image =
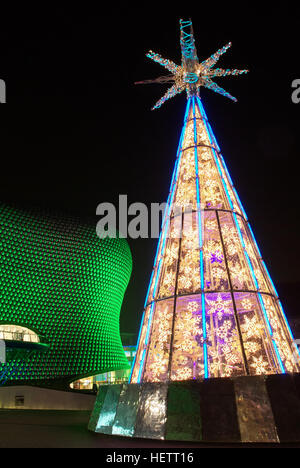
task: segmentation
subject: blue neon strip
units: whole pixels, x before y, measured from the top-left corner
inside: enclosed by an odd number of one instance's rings
[[[233,211],[233,206],[226,182],[223,176],[222,172],[218,158],[214,149],[212,148],[213,155],[218,169],[219,174],[229,202],[231,208]],[[213,143],[210,136],[208,127],[206,122],[204,118],[203,120],[210,142],[210,143],[213,148]],[[198,102],[201,107],[200,112],[203,118],[204,116],[204,109],[201,102],[198,97]]]
[[[147,292],[145,301],[144,305],[144,309],[146,307],[148,300],[149,293],[153,278],[155,270],[154,267],[153,267],[151,275],[149,284]],[[158,242],[158,245],[156,255],[157,257],[158,251],[158,247],[159,249],[160,242]]]
[[[158,281],[160,274],[161,267],[162,263],[162,257],[161,257],[158,264],[157,273],[153,290],[152,299],[156,298],[155,297]],[[165,241],[164,243],[163,241],[162,254],[163,255]],[[164,240],[164,242],[166,238],[165,236]]]
[[[182,153],[182,145],[187,123],[187,119],[191,102],[189,98],[186,108],[184,119],[184,123],[179,142],[176,161],[171,182],[168,200],[168,210],[165,210],[164,217],[157,247],[153,270],[152,272],[150,281],[144,306],[145,310],[147,303],[150,289],[152,282],[159,251],[160,250],[160,258],[157,270],[154,288],[153,291],[152,299],[154,299],[159,278],[166,240],[166,236],[170,219],[170,211],[172,206],[179,170]],[[144,362],[152,320],[154,304],[154,301],[151,306],[147,327],[147,332],[145,340],[144,349],[142,355],[137,383],[140,383],[144,365]],[[139,343],[140,336],[143,325],[143,319],[141,323],[138,342]],[[162,235],[164,235],[162,246],[161,250],[159,248],[161,243]]]
[[[198,162],[197,141],[197,132],[195,116],[195,100],[193,97],[193,102],[194,132],[194,140],[195,148],[194,146],[195,164],[196,186],[197,209],[198,217],[198,233],[200,250],[202,249],[203,245],[202,231],[201,212],[200,198],[199,179]]]
[[[262,261],[262,256],[257,243],[254,235],[250,224],[248,220],[248,226],[250,231],[255,244],[257,250],[260,258]]]
[[[140,327],[138,337],[137,344],[139,343],[142,329],[143,322],[144,322],[145,311],[144,309],[142,316],[141,324]],[[129,378],[129,382],[131,382],[131,380],[134,368],[136,361],[137,355],[138,353],[136,352],[133,363],[130,374]]]
[[[273,344],[275,351],[276,354],[279,362],[280,368],[282,373],[286,373],[285,369],[282,362],[278,349],[276,343],[274,339],[272,339]]]
[[[208,343],[204,343],[203,347],[204,357],[204,362],[208,362],[207,344]],[[207,365],[204,369],[204,378],[208,378],[208,368]]]
[[[261,307],[263,310],[263,311],[267,325],[270,336],[273,336],[273,332],[268,318],[264,303],[262,298],[261,293],[258,293],[258,296]]]
[[[240,227],[238,222],[236,213],[233,213],[233,215],[235,222],[236,227],[238,231],[239,236],[244,252],[248,264],[251,271],[254,283],[255,283],[256,289],[259,289],[258,281],[257,281],[252,264],[252,263],[247,252],[246,247],[241,231]]]
[[[235,196],[237,200],[239,206],[241,210],[246,221],[248,220],[247,216],[240,199],[235,187],[231,178],[228,170],[224,159],[222,155],[219,150],[220,159],[221,159],[224,170],[227,176],[232,189]]]
[[[287,319],[285,314],[281,303],[279,299],[278,298],[278,303],[282,314],[285,320],[286,325],[290,335],[291,339],[294,340],[294,337],[290,327]]]
[[[205,308],[205,296],[204,292],[202,292],[201,297],[202,315],[202,320],[205,325],[203,327],[203,335],[204,341],[207,337],[206,321]],[[207,370],[207,367],[206,368]]]
[[[196,188],[197,200],[198,226],[199,245],[200,259],[200,270],[201,292],[202,326],[203,334],[203,338],[205,341],[207,337],[206,322],[205,304],[204,281],[204,273],[203,250],[202,222],[201,215],[200,193],[199,186],[198,156],[197,147],[197,128],[196,124],[195,103],[195,98],[193,98],[194,137],[195,146],[194,148],[195,158]],[[207,378],[208,376],[208,362],[207,347],[207,343],[203,342],[203,347],[204,373],[204,377]]]
[[[263,265],[270,281],[275,293],[275,294],[277,297],[278,299],[278,293],[273,282],[268,270],[264,261],[261,259]]]
[[[214,145],[220,154],[220,150],[221,151],[215,136],[212,130],[211,126],[207,120],[207,122],[208,126],[211,134],[214,140]],[[229,178],[231,181],[230,175]],[[207,119],[207,117],[205,118]]]
[[[220,148],[218,144],[215,136],[209,123],[203,106],[201,101],[198,97],[199,106],[201,106],[201,109],[202,117],[204,117],[203,121],[206,127],[207,131],[210,141],[211,145],[216,147],[218,151],[224,170],[228,178],[230,184],[238,203],[246,221],[247,221],[247,216],[244,209],[234,185],[228,170],[224,159],[221,153]]]
[[[216,164],[217,164],[219,174],[224,188],[230,205],[231,210],[234,211],[234,207],[230,196],[226,181],[223,176],[222,171],[220,167],[219,161],[214,149],[212,149],[212,150]]]
[[[203,249],[201,249],[200,252],[200,268],[203,267]],[[202,273],[201,276],[200,280],[201,280],[200,286],[203,291],[204,289],[204,276]]]
[[[237,192],[235,188],[232,183],[232,189],[235,195],[241,210],[246,221],[248,221],[248,219],[245,211],[239,197]]]
[[[145,341],[144,347],[141,360],[138,377],[137,379],[137,383],[140,383],[143,370],[145,357],[148,344],[149,337],[152,319],[153,312],[154,306],[154,301],[151,306],[147,328],[146,336]]]

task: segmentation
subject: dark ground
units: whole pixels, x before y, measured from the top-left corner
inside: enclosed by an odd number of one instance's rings
[[[90,432],[87,429],[90,413],[89,411],[46,411],[20,410],[0,410],[0,448],[110,448],[115,449],[122,448],[159,448],[163,449],[168,448],[241,448],[299,448],[300,444],[283,444],[279,445],[269,444],[256,444],[252,445],[246,444],[241,445],[225,444],[207,444],[183,442],[170,442],[141,439],[134,439],[103,435]]]

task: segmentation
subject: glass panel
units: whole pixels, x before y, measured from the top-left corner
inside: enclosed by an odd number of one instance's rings
[[[136,418],[137,413],[139,404],[140,396],[140,386],[132,385],[123,385],[121,391],[115,419],[112,430],[112,434],[115,435],[127,436],[132,437],[134,433]]]
[[[135,429],[134,433],[135,437],[159,439],[163,439],[165,435],[165,431],[167,400],[168,385],[163,383],[154,383],[142,386],[137,415],[135,425]]]
[[[243,339],[244,347],[250,373],[251,375],[262,374],[267,374],[276,373],[276,369],[277,367],[275,359],[273,347],[260,304],[256,293],[243,292],[234,294],[236,306],[239,318],[240,326]]]
[[[219,212],[220,223],[227,259],[229,269],[231,277],[232,286],[234,289],[245,290],[254,290],[256,289],[252,278],[248,263],[247,263],[237,229],[232,216],[231,213]]]
[[[214,151],[215,158],[218,158],[219,168],[226,185],[231,201],[233,205],[233,210],[242,215],[242,209],[240,203],[232,186],[232,182],[225,166],[225,164],[221,154],[219,154],[219,147],[215,137],[208,122],[206,127],[203,122],[200,121],[198,125],[200,137],[204,144],[208,144],[213,146],[217,151]],[[207,133],[209,131],[209,139]],[[206,142],[209,141],[209,143]]]
[[[195,158],[194,141],[192,142],[193,147],[182,152],[178,178],[176,193],[174,199],[174,205],[180,206],[184,207],[190,205],[193,209],[197,209],[196,200],[196,193],[195,170]]]
[[[261,263],[254,250],[249,233],[246,228],[246,224],[243,219],[239,216],[237,216],[237,219],[245,245],[247,253],[251,261],[254,273],[259,286],[259,290],[265,292],[272,292],[268,287],[266,281],[264,277],[262,268]]]
[[[204,120],[196,120],[197,132],[197,143],[200,144],[208,146],[211,146],[211,142],[207,133],[205,125],[203,121]]]
[[[166,246],[163,259],[162,258],[161,273],[159,283],[159,285],[157,289],[156,298],[170,297],[175,294],[176,277],[177,269],[177,265],[179,253],[179,238],[181,227],[178,228],[178,223],[181,224],[181,216],[177,216],[172,218],[170,222],[170,226],[171,232],[169,237],[166,241]]]
[[[205,295],[206,315],[208,341],[207,339],[208,353],[209,377],[226,377],[245,374],[245,369],[241,350],[240,341],[235,319],[231,293],[210,293]]]
[[[265,306],[266,312],[268,316],[273,333],[273,338],[276,343],[280,357],[284,366],[285,370],[289,372],[299,372],[299,369],[297,365],[298,358],[292,354],[295,353],[295,349],[293,349],[290,337],[288,333],[277,301],[273,297],[263,294],[262,293],[262,298]]]
[[[185,133],[182,145],[182,149],[185,149],[190,147],[194,145],[194,122],[192,112],[192,107],[191,107],[189,115],[189,119],[192,119],[187,122]]]
[[[200,258],[199,243],[198,220],[198,216],[196,212],[184,213],[180,257],[178,283],[178,294],[185,294],[199,292],[200,290]]]
[[[173,317],[174,299],[170,299],[157,302],[153,318],[153,322],[155,325],[152,329],[151,337],[143,379],[146,382],[162,382],[168,380],[168,372],[169,360],[170,344],[172,331]]]
[[[215,211],[206,211],[203,213],[204,217],[204,267],[205,289],[214,291],[223,290],[229,290],[230,286],[226,267],[223,249],[221,241],[217,219]]]
[[[210,209],[214,208],[223,209],[229,209],[230,207],[224,192],[223,185],[216,166],[211,148],[204,146],[197,147],[198,153],[199,177],[200,181],[201,203],[205,208]]]
[[[224,164],[222,158],[218,153],[218,152],[214,151],[214,155],[218,160],[219,164],[219,168],[221,172],[223,178],[225,182],[226,186],[231,202],[233,206],[234,211],[242,215],[242,211],[236,195],[231,183],[231,182],[225,169]]]
[[[199,110],[199,108],[197,104],[195,106],[195,116],[197,119],[200,118],[202,119],[202,116]]]
[[[203,337],[201,311],[201,295],[197,295],[184,296],[177,299],[176,308],[176,312],[174,328],[174,337],[172,351],[171,376],[171,380],[175,381],[179,381],[191,379],[204,378],[203,347]]]

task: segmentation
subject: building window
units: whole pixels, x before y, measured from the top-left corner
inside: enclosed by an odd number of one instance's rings
[[[104,373],[88,377],[72,382],[69,386],[73,389],[80,390],[94,390],[99,387],[103,385],[120,384],[128,382],[129,377],[132,369],[126,369],[124,370],[118,370]],[[132,367],[134,360],[136,352],[136,346],[124,346],[124,350],[130,366]]]
[[[25,342],[31,342],[38,343],[41,341],[40,340],[37,334],[31,330],[27,328],[21,326],[4,324],[0,324],[0,340],[20,341]]]

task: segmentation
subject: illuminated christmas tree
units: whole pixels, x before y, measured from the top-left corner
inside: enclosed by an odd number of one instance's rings
[[[275,288],[259,250],[245,212],[234,187],[217,143],[206,116],[199,94],[200,85],[237,101],[230,94],[213,82],[211,78],[246,73],[247,70],[231,70],[214,67],[221,55],[231,46],[230,42],[202,63],[198,60],[190,21],[180,21],[181,35],[182,67],[150,51],[147,56],[169,70],[172,75],[138,83],[175,82],[154,108],[158,108],[168,99],[186,89],[188,98],[182,133],[180,141],[164,220],[153,271],[145,304],[145,310],[139,338],[137,355],[131,378],[132,383],[148,382],[175,381],[213,377],[281,373],[298,371],[299,367],[294,357],[293,338]]]
[[[247,70],[214,68],[218,59],[230,47],[230,43],[200,63],[196,52],[191,21],[180,21],[182,61],[181,67],[151,51],[146,55],[166,68],[170,75],[138,83],[173,83],[170,88],[154,107],[158,108],[167,100],[185,90],[187,94],[187,106],[168,198],[139,333],[137,352],[129,383],[100,389],[89,427],[96,432],[148,438],[201,441],[274,442],[281,440],[300,440],[300,367],[299,354],[275,288],[261,255],[246,215],[238,196],[205,113],[198,89],[203,86],[231,99],[237,100],[215,83],[212,78],[246,73]]]

